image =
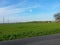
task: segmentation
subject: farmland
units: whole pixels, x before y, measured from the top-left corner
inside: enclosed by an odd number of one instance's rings
[[[34,23],[30,22],[28,23],[20,23],[12,24],[14,23],[10,24],[0,24],[0,41],[9,40],[19,39],[32,37],[46,35],[53,34],[60,33],[60,23],[52,22],[54,23],[36,23],[32,22]]]

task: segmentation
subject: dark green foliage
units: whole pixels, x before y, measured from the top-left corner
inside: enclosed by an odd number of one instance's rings
[[[54,15],[56,21],[59,22],[60,22],[60,13],[58,13]]]

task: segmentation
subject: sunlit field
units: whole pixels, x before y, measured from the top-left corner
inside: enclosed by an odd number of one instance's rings
[[[9,40],[20,39],[32,37],[40,36],[53,34],[60,33],[60,23],[52,22],[54,23],[35,23],[29,22],[31,23],[23,23],[9,24],[0,24],[0,41]]]

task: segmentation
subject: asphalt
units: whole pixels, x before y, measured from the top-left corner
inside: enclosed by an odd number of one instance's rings
[[[60,34],[55,34],[51,35],[41,36],[29,38],[22,39],[18,39],[14,40],[4,41],[0,42],[0,45],[60,45]]]

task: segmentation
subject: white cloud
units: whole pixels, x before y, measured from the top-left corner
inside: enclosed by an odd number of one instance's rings
[[[6,7],[2,8],[0,8],[0,15],[7,15],[12,14],[21,13],[25,11],[27,10],[23,8],[15,8],[13,9],[9,7],[8,8]]]
[[[37,4],[36,4],[29,6],[24,7],[26,4],[27,6],[27,1],[24,1],[15,5],[13,5],[7,6],[2,8],[1,6],[0,11],[0,16],[4,16],[8,15],[11,16],[9,15],[14,15],[19,13],[23,13],[22,14],[26,11],[32,12],[33,10],[31,9],[36,8],[42,8],[44,6]],[[29,21],[30,20],[31,21],[40,19],[36,17],[39,17],[37,16],[36,15],[34,19],[33,17],[35,16],[26,16],[28,17],[24,16],[20,16],[17,18],[19,20],[15,20],[17,19],[15,18],[12,16],[14,18],[9,18],[5,19],[5,21],[6,23],[9,19],[11,23],[13,20],[13,22],[18,21],[16,22],[21,21],[22,22],[25,21]],[[23,20],[21,20],[21,19],[22,19]]]
[[[27,7],[23,7],[23,8],[21,7],[27,5],[27,0],[25,0],[15,5],[13,5],[7,6],[2,8],[1,6],[0,11],[0,15],[9,15],[9,14],[13,15],[17,13],[22,13],[28,10],[28,11],[32,12],[32,8],[36,8],[41,7],[41,5],[35,4]]]

